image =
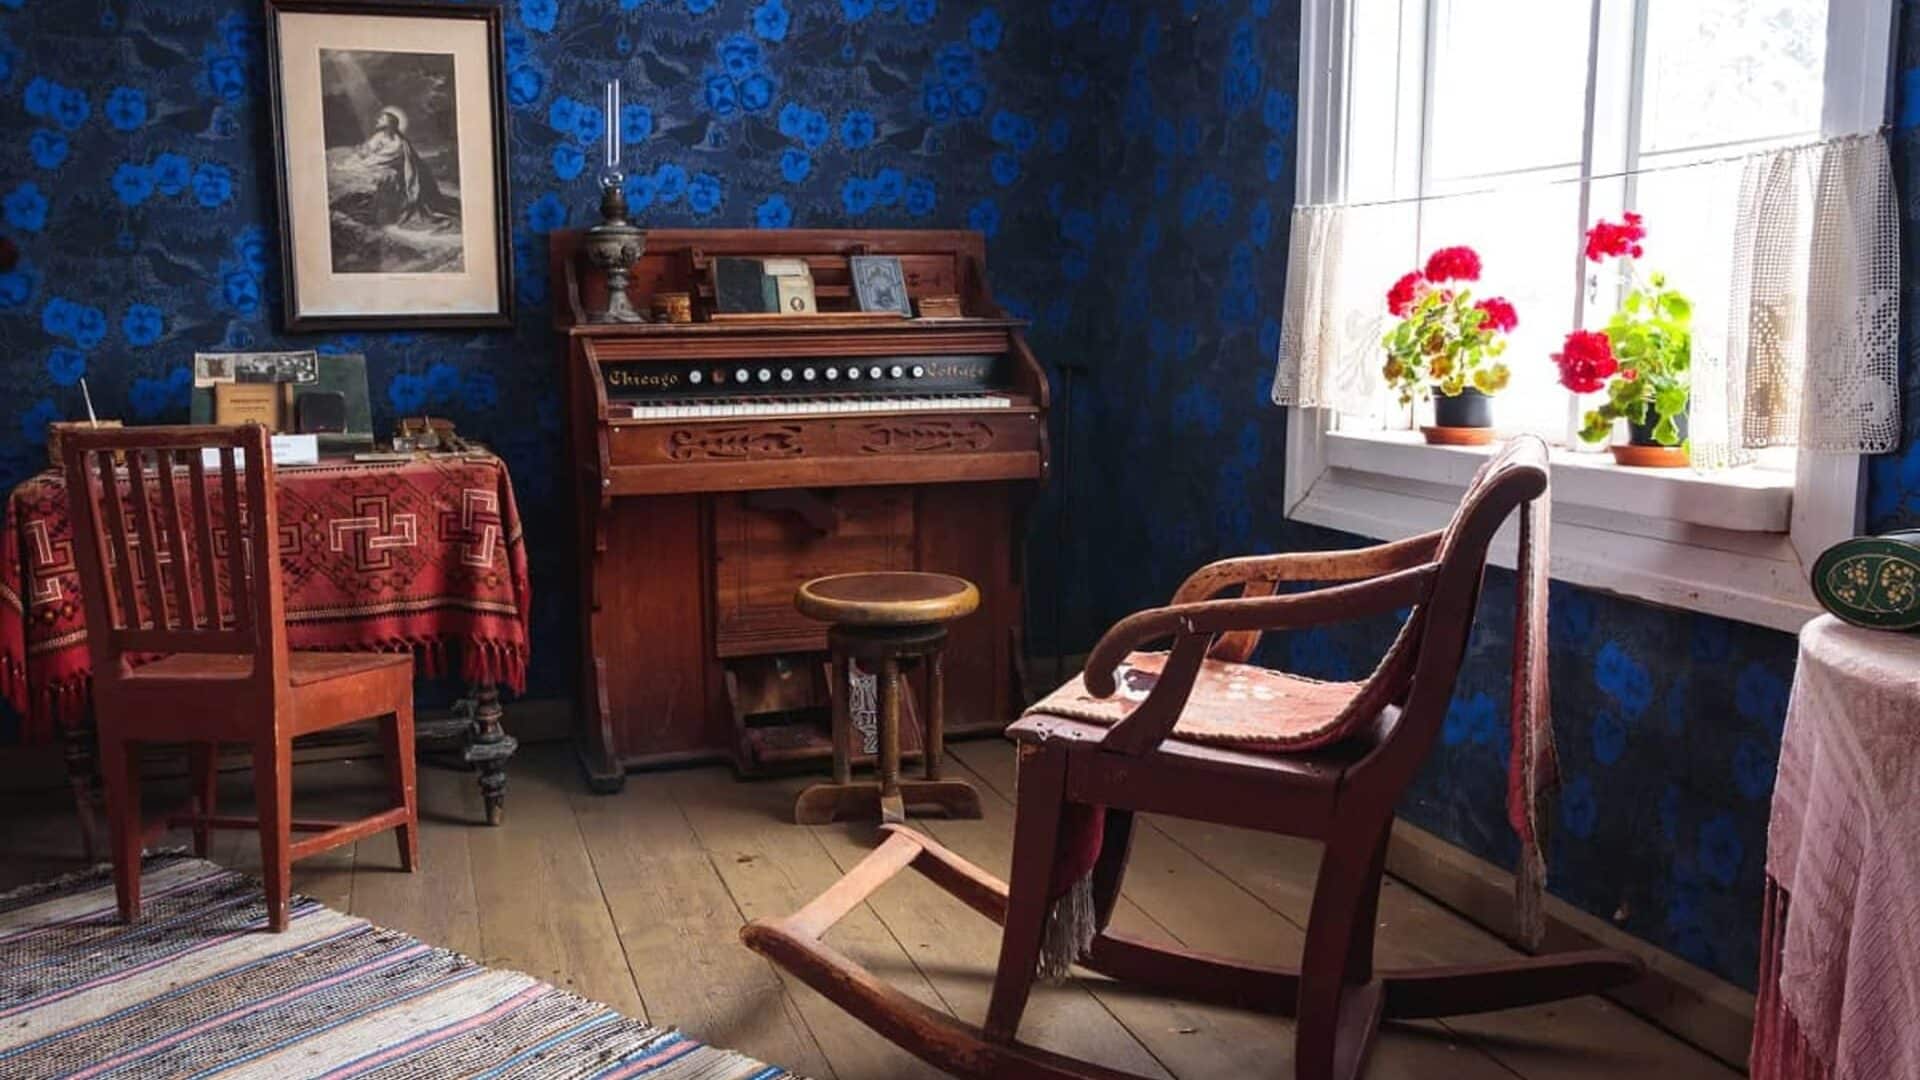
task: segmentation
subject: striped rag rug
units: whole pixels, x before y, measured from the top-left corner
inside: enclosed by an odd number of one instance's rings
[[[298,897],[286,933],[266,933],[263,894],[256,879],[183,854],[149,855],[143,870],[144,916],[132,927],[119,923],[110,875],[103,867],[0,896],[0,1075],[13,1080],[46,1077],[354,1077],[645,1078],[649,1080],[786,1080],[790,1073],[640,1022],[523,974],[495,969]]]

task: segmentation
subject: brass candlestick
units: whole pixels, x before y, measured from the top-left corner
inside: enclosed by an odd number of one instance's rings
[[[602,223],[586,230],[584,246],[588,260],[606,275],[608,292],[606,305],[601,311],[589,313],[588,322],[604,324],[646,323],[648,318],[633,306],[627,295],[631,268],[645,251],[645,232],[627,221],[628,210],[623,187],[615,175],[603,182],[603,194],[601,202]]]

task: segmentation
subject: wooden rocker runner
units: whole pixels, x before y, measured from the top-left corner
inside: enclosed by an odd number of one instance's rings
[[[1005,884],[915,831],[889,824],[879,847],[818,898],[788,918],[756,920],[741,932],[745,942],[902,1047],[958,1077],[1121,1079],[1128,1075],[1016,1041],[1020,1021],[1035,979],[1073,964],[1177,996],[1296,1017],[1295,1075],[1306,1080],[1360,1077],[1380,1021],[1488,1012],[1598,992],[1637,979],[1642,965],[1627,954],[1596,949],[1473,966],[1380,971],[1372,963],[1378,899],[1394,808],[1440,731],[1467,645],[1490,544],[1503,521],[1522,507],[1509,817],[1521,840],[1519,897],[1522,935],[1538,942],[1544,865],[1539,829],[1555,770],[1545,692],[1547,451],[1537,439],[1521,438],[1499,451],[1481,471],[1446,529],[1374,548],[1229,559],[1190,576],[1169,606],[1136,613],[1113,626],[1090,654],[1085,672],[1011,725],[1021,758],[1011,882]],[[1299,970],[1263,966],[1145,942],[1107,928],[1121,889],[1136,811],[1321,839],[1325,844]],[[964,1023],[887,985],[821,940],[833,925],[889,879],[910,866],[1005,928],[988,1013],[982,1027]],[[1408,621],[1371,677],[1356,683],[1320,683],[1246,664],[1264,630],[1286,631],[1405,610]],[[1280,582],[1321,582],[1323,588],[1275,595]],[[1136,651],[1168,638],[1168,654]]]

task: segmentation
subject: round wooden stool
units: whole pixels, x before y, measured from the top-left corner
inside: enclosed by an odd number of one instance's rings
[[[981,817],[980,797],[969,782],[940,778],[944,728],[944,678],[942,656],[949,622],[975,612],[979,604],[979,590],[969,581],[942,573],[876,572],[828,576],[807,582],[796,592],[796,606],[801,613],[830,624],[833,780],[808,787],[796,800],[795,819],[798,824],[825,824],[840,818],[878,816],[886,822],[904,822],[907,806],[939,808],[952,817]],[[849,704],[850,664],[854,659],[875,676],[877,691],[876,723],[878,736],[877,781],[853,782],[854,734]],[[901,781],[900,772],[903,669],[918,664],[925,668],[925,779]]]

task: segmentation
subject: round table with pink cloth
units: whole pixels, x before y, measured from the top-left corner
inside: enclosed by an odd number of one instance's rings
[[[1784,732],[1770,823],[1759,993],[1751,1066],[1755,1079],[1807,1077],[1837,1080],[1920,1080],[1920,635],[1865,630],[1823,615],[1800,633],[1798,666]]]

